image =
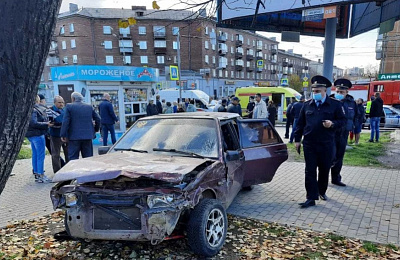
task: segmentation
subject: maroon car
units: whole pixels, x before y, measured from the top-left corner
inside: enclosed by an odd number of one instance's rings
[[[271,181],[277,169],[288,157],[287,148],[268,120],[256,119],[243,120],[237,114],[197,112],[155,116],[139,119],[121,138],[113,147],[100,147],[99,152],[107,150],[105,155],[71,161],[55,175],[53,181],[58,182],[51,191],[51,197],[55,209],[60,208],[65,210],[65,229],[71,237],[92,239],[117,240],[150,241],[153,245],[171,237],[186,235],[190,247],[195,253],[206,256],[212,256],[218,253],[225,241],[227,229],[227,218],[225,210],[242,188]]]

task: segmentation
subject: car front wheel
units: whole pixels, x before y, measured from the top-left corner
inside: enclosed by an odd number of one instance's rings
[[[227,218],[225,210],[221,203],[217,200],[213,199],[202,199],[190,214],[187,233],[188,243],[194,253],[208,257],[216,255],[220,250],[224,244],[226,238],[227,226]]]

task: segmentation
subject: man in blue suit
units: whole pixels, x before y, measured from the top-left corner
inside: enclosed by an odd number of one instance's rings
[[[115,130],[114,125],[118,120],[117,116],[115,114],[113,106],[110,100],[111,98],[109,94],[110,93],[104,93],[103,96],[103,101],[100,103],[99,107],[99,111],[101,119],[101,130],[103,138],[103,145],[107,147],[108,136],[108,132],[110,132],[112,143],[115,144],[116,142]]]
[[[95,132],[99,131],[100,121],[100,117],[93,109],[91,105],[83,103],[83,96],[77,92],[73,92],[71,95],[72,103],[66,105],[64,118],[62,123],[61,132],[61,138],[63,142],[68,142],[68,148],[69,160],[79,159],[79,152],[82,156],[84,158],[93,156],[93,149],[92,140],[95,136]]]

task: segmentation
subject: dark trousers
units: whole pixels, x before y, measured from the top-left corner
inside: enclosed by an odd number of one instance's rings
[[[101,128],[103,139],[103,145],[106,146],[107,146],[108,138],[108,132],[110,132],[112,143],[114,144],[116,143],[116,139],[115,132],[114,124],[103,124],[102,123]]]
[[[342,168],[344,155],[346,150],[347,143],[349,134],[349,131],[343,130],[336,134],[335,141],[335,154],[333,162],[333,165],[331,169],[331,181],[334,182],[341,182],[342,177],[341,177],[340,173]]]
[[[307,194],[307,199],[314,200],[318,200],[319,195],[325,195],[328,186],[329,172],[332,162],[334,151],[334,142],[308,142],[304,141],[303,146],[305,161],[305,186]],[[317,167],[318,169],[318,179],[317,176]]]
[[[68,144],[68,148],[69,160],[74,160],[79,159],[79,154],[80,152],[83,158],[94,156],[93,155],[93,147],[92,140],[88,139],[90,140],[69,140]]]
[[[66,162],[68,162],[68,144],[61,141],[61,137],[58,137],[50,136],[50,142],[51,148],[52,154],[51,152],[52,162],[53,172],[55,173],[61,169],[65,163],[61,156],[60,157],[61,148],[62,148],[64,153]]]
[[[287,117],[286,125],[285,138],[289,138],[289,135],[290,127],[293,123],[293,119],[289,117]]]

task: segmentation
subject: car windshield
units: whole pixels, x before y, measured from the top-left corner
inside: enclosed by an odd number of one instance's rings
[[[152,153],[166,153],[166,150],[174,150],[183,152],[192,153],[205,157],[218,158],[218,139],[217,126],[215,121],[211,119],[193,119],[179,118],[163,119],[140,120],[129,130],[125,136],[118,141],[113,150],[114,151],[126,150]],[[182,153],[170,151],[170,153],[179,156],[190,156]]]
[[[392,107],[391,109],[397,113],[398,114],[400,114],[400,109],[399,109]]]

